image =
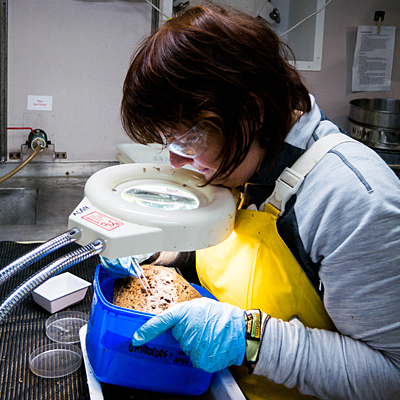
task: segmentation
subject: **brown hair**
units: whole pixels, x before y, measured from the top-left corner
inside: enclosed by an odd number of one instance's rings
[[[123,126],[130,138],[139,143],[163,143],[163,137],[159,132],[167,132],[183,123],[190,129],[194,124],[206,130],[207,134],[222,134],[226,143],[222,151],[222,163],[211,181],[234,170],[245,158],[252,142],[257,135],[260,145],[267,150],[267,157],[275,158],[292,124],[292,111],[297,110],[308,112],[311,108],[308,92],[295,68],[288,63],[287,56],[293,54],[266,23],[234,9],[230,10],[214,5],[192,7],[180,16],[170,19],[157,31],[144,40],[134,55],[124,83],[121,113]],[[260,113],[264,112],[264,122],[260,128]],[[263,110],[259,109],[257,98],[263,103]]]

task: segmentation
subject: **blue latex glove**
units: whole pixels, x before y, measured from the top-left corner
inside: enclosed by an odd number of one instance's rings
[[[138,264],[143,261],[147,259],[155,253],[148,254],[133,256],[126,257],[115,259],[108,259],[100,255],[101,263],[107,271],[108,275],[116,279],[126,277],[133,276],[138,277],[136,270],[139,268],[143,275],[143,272]]]
[[[133,335],[132,344],[137,347],[149,341],[171,328],[174,338],[179,341],[181,348],[190,358],[194,366],[211,373],[225,368],[231,365],[241,365],[244,359],[246,347],[245,334],[246,329],[244,315],[244,311],[227,303],[223,303],[207,298],[200,298],[178,304],[152,318],[139,328]]]

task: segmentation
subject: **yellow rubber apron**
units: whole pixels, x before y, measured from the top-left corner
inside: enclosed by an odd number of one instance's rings
[[[236,306],[244,310],[258,308],[274,317],[287,321],[296,314],[303,324],[311,328],[334,330],[334,326],[324,307],[323,302],[301,267],[278,233],[276,224],[280,211],[268,202],[264,211],[237,210],[234,230],[228,239],[216,246],[196,252],[197,271],[201,284],[219,300]],[[231,367],[230,369],[238,384],[246,397],[251,400],[266,399],[291,399],[314,398],[300,394],[297,388],[290,389],[272,382],[264,377],[248,374],[247,367]],[[342,138],[338,144],[346,140]],[[335,146],[331,144],[329,149]]]

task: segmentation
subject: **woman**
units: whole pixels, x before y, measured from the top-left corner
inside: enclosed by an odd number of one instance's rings
[[[308,395],[323,399],[394,399],[400,397],[400,251],[400,181],[382,160],[371,150],[356,141],[341,143],[328,152],[306,177],[297,191],[280,211],[270,205],[262,205],[273,191],[276,179],[318,140],[340,131],[320,110],[302,82],[298,73],[286,60],[290,51],[262,21],[233,10],[210,5],[195,7],[170,20],[142,43],[133,58],[124,85],[121,111],[124,128],[133,140],[142,144],[160,143],[169,148],[172,167],[178,168],[189,165],[205,176],[207,183],[231,188],[242,197],[242,207],[247,220],[242,223],[251,230],[266,215],[275,222],[281,238],[270,240],[278,243],[282,256],[266,256],[264,250],[258,252],[253,268],[235,259],[243,250],[238,244],[197,252],[197,267],[200,280],[220,301],[196,300],[179,305],[162,315],[153,318],[135,333],[132,344],[140,345],[170,328],[195,366],[211,372],[233,365],[247,365],[231,370],[248,398],[297,398]],[[288,267],[291,272],[285,274],[281,287],[308,299],[297,313],[288,300],[277,300],[269,294],[275,291],[275,278],[268,278],[270,272]],[[244,249],[251,240],[251,250],[268,245],[269,239],[258,242],[256,236],[265,234],[263,226],[251,236],[243,233]],[[289,283],[292,276],[300,276],[300,282]],[[276,267],[270,268],[271,258],[277,258]],[[251,333],[252,323],[257,329],[256,335]],[[239,217],[235,231],[240,229]]]

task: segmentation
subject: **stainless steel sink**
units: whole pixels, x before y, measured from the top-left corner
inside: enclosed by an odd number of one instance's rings
[[[38,193],[38,189],[12,188],[0,188],[0,225],[28,225],[36,223],[36,212]]]
[[[46,241],[68,230],[68,217],[83,198],[84,186],[89,177],[12,177],[0,185],[0,241]]]

